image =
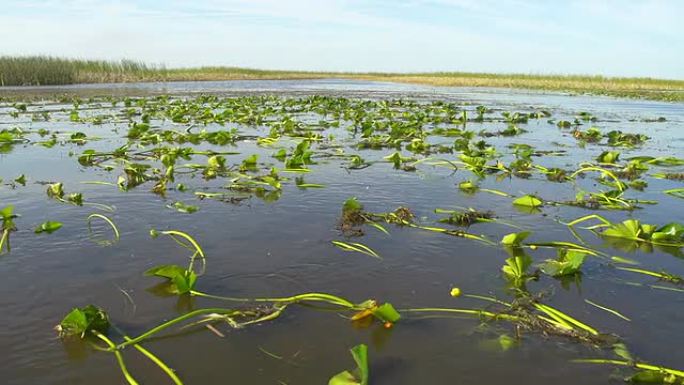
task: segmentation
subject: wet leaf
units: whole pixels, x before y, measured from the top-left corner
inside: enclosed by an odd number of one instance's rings
[[[92,331],[106,334],[110,325],[108,316],[105,311],[100,308],[93,305],[88,305],[82,308],[75,308],[62,319],[58,328],[61,337],[76,336],[83,336],[87,333]]]
[[[329,380],[328,385],[368,385],[369,372],[368,369],[368,347],[364,344],[360,344],[351,349],[350,351],[357,367],[353,372],[347,371],[342,372],[336,375]]]
[[[172,205],[166,207],[172,208],[179,212],[184,213],[189,213],[189,214],[197,212],[199,210],[199,206],[193,205],[188,205],[184,203],[179,201],[180,202],[176,202]]]
[[[543,201],[538,198],[538,197],[531,195],[526,195],[516,199],[513,201],[513,205],[524,207],[530,207],[535,208],[543,205]]]
[[[187,270],[181,266],[175,265],[160,265],[147,270],[144,275],[149,276],[153,276],[165,278],[172,283],[171,292],[178,294],[186,294],[193,290],[198,276],[192,271]]]
[[[396,323],[401,317],[400,315],[390,303],[384,303],[373,310],[373,315],[379,319],[384,322]]]
[[[20,176],[14,179],[14,183],[15,182],[24,186],[26,185],[26,176],[23,174],[20,175]]]
[[[597,162],[603,163],[614,164],[619,159],[620,153],[621,152],[615,151],[604,151],[604,152],[600,154],[597,158]]]
[[[508,234],[503,237],[501,241],[502,245],[513,246],[518,246],[532,233],[529,231],[522,231],[524,232],[512,233]]]
[[[35,233],[37,234],[42,233],[46,233],[50,234],[60,229],[63,225],[61,222],[47,221],[40,225],[35,229]]]
[[[558,251],[558,259],[554,260],[546,260],[545,263],[541,265],[541,269],[545,274],[557,277],[572,275],[579,273],[582,265],[586,257],[586,253],[574,250],[560,249]]]

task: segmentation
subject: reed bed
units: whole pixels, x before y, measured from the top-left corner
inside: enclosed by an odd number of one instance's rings
[[[208,81],[262,79],[303,79],[338,78],[423,84],[435,86],[490,87],[539,90],[580,94],[591,94],[679,102],[684,101],[684,80],[570,75],[508,74],[453,72],[412,73],[285,71],[227,67],[167,68],[162,65],[152,65],[132,60],[113,61],[69,59],[47,56],[30,56],[22,57],[0,56],[0,86],[63,85],[67,84],[151,81]]]

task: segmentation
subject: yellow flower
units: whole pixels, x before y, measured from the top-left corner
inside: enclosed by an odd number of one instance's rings
[[[453,297],[459,297],[461,294],[461,290],[462,289],[455,287],[451,289],[450,294]]]

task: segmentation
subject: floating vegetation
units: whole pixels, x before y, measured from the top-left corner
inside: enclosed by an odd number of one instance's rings
[[[512,203],[517,206],[534,208],[539,207],[543,205],[543,201],[537,197],[532,195],[526,195],[515,199]]]
[[[0,215],[2,222],[0,238],[0,254],[3,253],[3,249],[7,252],[11,251],[10,240],[10,233],[17,230],[14,221],[19,215],[14,214],[14,206],[10,205],[0,210]]]
[[[660,226],[649,224],[645,224],[636,219],[628,219],[619,223],[613,223],[598,214],[592,214],[573,220],[566,225],[570,226],[574,226],[593,219],[601,223],[584,228],[604,237],[621,239],[629,241],[650,243],[654,245],[680,248],[684,246],[684,225],[674,222]],[[602,232],[597,230],[602,228]]]
[[[352,356],[356,364],[356,369],[352,372],[348,371],[344,371],[331,378],[328,384],[331,385],[367,385],[369,380],[368,357],[368,349],[365,344],[361,344],[354,347],[350,350]]]
[[[46,221],[37,227],[36,228],[34,232],[38,234],[41,233],[46,233],[50,234],[60,229],[63,225],[61,222],[50,221]]]
[[[636,340],[627,330],[625,337],[611,333],[611,322],[629,322],[635,310],[625,312],[600,293],[620,294],[612,285],[630,286],[646,295],[681,295],[683,279],[676,265],[665,265],[670,273],[651,267],[652,259],[613,255],[611,249],[637,253],[660,251],[682,257],[684,226],[675,204],[684,194],[680,184],[684,160],[664,153],[650,125],[678,124],[672,119],[618,119],[600,112],[499,105],[485,106],[445,100],[353,98],[320,95],[283,97],[257,92],[233,97],[211,94],[79,98],[65,96],[58,100],[0,100],[0,153],[9,155],[60,152],[53,175],[42,181],[27,168],[8,171],[0,185],[0,253],[16,253],[20,261],[53,242],[57,250],[66,242],[85,248],[76,234],[88,236],[106,256],[141,256],[137,242],[146,242],[144,257],[115,262],[117,269],[138,266],[129,273],[158,282],[142,294],[170,298],[177,302],[172,314],[113,322],[121,316],[93,305],[72,309],[57,327],[66,347],[71,341],[92,348],[94,354],[112,354],[127,384],[138,384],[145,367],[126,364],[137,351],[177,385],[193,367],[192,361],[178,361],[178,372],[147,349],[163,338],[171,345],[204,331],[227,339],[245,328],[258,335],[266,327],[310,329],[309,316],[323,318],[327,333],[341,323],[363,340],[349,344],[355,368],[330,376],[346,364],[311,381],[335,384],[369,384],[368,350],[423,329],[423,319],[460,318],[480,326],[475,331],[488,334],[479,345],[494,345],[502,355],[539,346],[526,343],[532,338],[556,339],[587,346],[587,355],[611,350],[620,358],[577,360],[632,368],[636,373],[632,380],[681,383],[681,372],[633,359],[621,341]],[[472,282],[490,285],[484,295],[468,294],[467,283],[450,281],[455,273],[472,274]],[[135,288],[119,288],[128,306],[136,303]],[[59,174],[65,164],[73,164],[80,176],[72,179]],[[450,292],[441,299],[426,295],[429,284]],[[448,301],[484,301],[484,306],[452,307]],[[292,365],[287,357],[259,347],[260,353]],[[326,279],[330,264],[343,279]],[[639,274],[648,283],[630,282],[622,278]],[[242,266],[266,254],[263,266]],[[561,290],[572,294],[577,303],[568,306],[567,295],[554,295]],[[77,304],[95,302],[69,294]],[[374,378],[385,373],[380,358]],[[249,278],[258,282],[260,293],[250,288]],[[673,217],[666,220],[652,219],[663,212]],[[278,271],[297,268],[296,276]],[[370,327],[369,337],[355,331]],[[138,236],[150,228],[151,239]],[[477,263],[489,264],[487,269],[476,270]],[[379,297],[402,303],[402,309]],[[300,259],[288,259],[290,248]],[[559,218],[576,218],[566,224]]]
[[[441,223],[446,223],[458,226],[467,227],[477,222],[485,223],[494,222],[495,214],[491,211],[481,212],[471,208],[464,211],[459,211],[439,209],[435,209],[435,213],[444,214],[449,214],[449,216],[438,221]]]
[[[499,310],[488,309],[446,308],[418,308],[404,309],[399,311],[408,314],[439,314],[464,315],[479,318],[485,321],[504,321],[513,324],[520,331],[538,332],[545,335],[562,337],[598,346],[606,346],[615,342],[615,336],[603,334],[589,325],[555,308],[540,302],[532,296],[526,294],[512,302],[505,302],[488,296],[471,296],[474,298],[481,299],[501,307]]]
[[[111,326],[108,314],[102,309],[93,305],[89,305],[82,308],[75,308],[64,317],[60,323],[55,328],[62,339],[79,338],[88,342],[95,349],[101,351],[111,351],[115,356],[120,369],[128,384],[133,385],[137,385],[138,383],[129,371],[124,361],[122,353],[115,343],[107,336]],[[131,343],[131,345],[149,359],[156,365],[177,385],[182,385],[183,383],[172,369],[148,350],[136,343]],[[104,342],[106,346],[101,346],[97,344],[96,339]],[[121,335],[128,342],[132,341],[127,335]]]
[[[656,272],[644,269],[629,267],[615,267],[620,270],[632,272],[655,277],[663,281],[668,282],[679,285],[684,283],[684,278],[665,272]]]
[[[339,241],[332,241],[333,244],[339,248],[345,251],[350,251],[357,252],[380,259],[382,258],[374,251],[367,246],[360,243],[354,242],[350,243]]]
[[[89,215],[87,219],[89,233],[90,231],[91,235],[93,231],[92,228],[92,222],[94,219],[98,219],[102,220],[110,226],[114,234],[114,239],[110,241],[103,241],[99,243],[106,244],[111,244],[115,242],[118,242],[120,238],[120,234],[119,230],[112,220],[106,216],[99,214],[95,213],[90,215]]]
[[[626,377],[625,381],[632,383],[678,384],[684,383],[684,371],[664,367],[651,364],[634,359],[632,355],[624,344],[618,343],[613,346],[613,353],[621,359],[605,359],[601,358],[583,359],[577,359],[573,361],[577,363],[599,364],[628,367],[632,369],[632,374]]]

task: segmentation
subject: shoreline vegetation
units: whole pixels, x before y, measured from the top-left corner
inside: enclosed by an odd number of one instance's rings
[[[348,72],[327,72],[268,70],[226,67],[168,68],[162,65],[153,65],[131,60],[113,61],[68,59],[45,56],[32,56],[20,57],[0,56],[0,89],[4,86],[64,85],[86,83],[111,83],[173,81],[266,80],[340,78],[362,80],[396,82],[439,86],[490,87],[524,89],[645,99],[684,103],[684,80],[674,80],[647,78],[635,78],[574,75],[501,74],[454,72],[410,73]]]

